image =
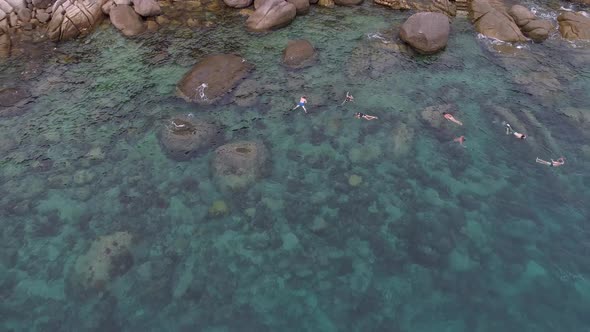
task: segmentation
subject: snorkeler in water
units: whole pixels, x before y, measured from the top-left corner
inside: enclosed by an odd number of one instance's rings
[[[342,103],[342,105],[343,105],[348,102],[353,102],[354,100],[354,98],[347,90],[345,99]]]
[[[523,140],[527,138],[527,135],[525,134],[514,131],[509,123],[506,123],[506,133],[507,135],[512,134],[517,138]]]
[[[551,167],[558,167],[564,165],[565,161],[565,158],[563,157],[558,158],[560,159],[555,160],[551,159],[551,162],[543,160],[537,157],[536,160],[536,162],[541,164],[550,166]]]
[[[378,119],[378,117],[364,114],[363,113],[357,112],[355,115],[355,117],[359,119],[372,120]]]
[[[299,103],[291,110],[294,110],[300,107],[302,107],[305,113],[307,113],[307,109],[306,111],[305,105],[307,102],[307,100],[306,96],[302,96],[300,99]]]
[[[446,119],[457,124],[462,126],[463,125],[462,122],[454,118],[455,117],[451,114],[446,112],[443,112],[442,114],[444,117]]]
[[[466,140],[465,136],[462,136],[458,137],[453,140],[454,142],[458,142],[461,146],[465,147],[464,143]]]

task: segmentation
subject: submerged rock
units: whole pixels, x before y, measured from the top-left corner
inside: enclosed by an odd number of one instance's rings
[[[207,104],[215,101],[232,89],[244,78],[245,78],[253,66],[240,56],[231,54],[221,54],[206,57],[197,63],[183,78],[179,83],[177,90],[179,95],[183,98],[188,101]]]
[[[448,17],[440,13],[430,13],[425,12],[415,14],[409,17],[401,27],[400,34],[401,39],[410,45],[419,52],[425,54],[433,54],[445,48],[448,41],[450,30],[450,26]]]
[[[125,5],[118,5],[111,7],[109,16],[113,25],[118,29],[126,36],[134,36],[140,34],[146,30],[146,26],[140,16],[135,12],[131,6]]]
[[[118,232],[110,235],[103,236],[93,242],[91,246],[85,255],[78,257],[74,266],[70,280],[71,286],[88,290],[101,290],[114,278],[125,273],[133,265],[133,258],[129,250],[132,243],[132,236],[127,232]]]
[[[284,49],[283,54],[283,63],[288,66],[294,68],[301,68],[310,65],[315,58],[316,53],[314,48],[310,42],[306,40],[293,40],[288,42],[288,46]]]
[[[548,38],[549,33],[553,28],[551,21],[547,20],[537,19],[535,15],[525,7],[518,5],[513,5],[509,11],[509,14],[512,16],[516,23],[524,34],[536,42],[541,42]]]
[[[268,151],[262,142],[258,141],[241,141],[224,145],[215,150],[215,154],[212,161],[212,170],[219,181],[221,189],[239,190],[251,185],[254,181],[262,176],[264,167],[268,157]]]
[[[217,129],[215,125],[187,116],[180,116],[170,119],[169,124],[162,129],[159,136],[161,145],[163,150],[171,159],[178,160],[188,160],[195,156],[201,151],[211,146],[217,134]]]
[[[280,28],[288,25],[295,18],[297,11],[296,6],[283,0],[259,0],[262,2],[259,6],[255,4],[256,10],[249,17],[246,22],[246,25],[249,30],[260,32]]]
[[[563,38],[570,40],[577,40],[579,39],[590,40],[590,18],[578,13],[569,12],[565,12],[560,15],[557,19],[559,23],[559,30]]]
[[[510,15],[503,10],[493,7],[488,0],[473,0],[471,3],[471,19],[474,24],[477,31],[485,36],[507,42],[522,42],[526,41],[526,37],[522,33]]]
[[[66,40],[74,38],[89,32],[100,23],[103,17],[102,8],[103,0],[81,0],[73,1],[57,0],[52,8],[52,16],[47,29],[48,37],[52,40]]]
[[[0,107],[7,107],[12,106],[29,97],[30,97],[30,93],[26,90],[18,88],[5,88],[0,90]]]

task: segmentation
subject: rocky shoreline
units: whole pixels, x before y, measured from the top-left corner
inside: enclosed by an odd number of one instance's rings
[[[106,18],[123,34],[130,37],[170,24],[192,27],[211,27],[215,25],[215,17],[224,15],[229,9],[239,9],[239,13],[247,17],[245,24],[246,31],[265,32],[287,26],[298,16],[307,14],[312,6],[332,8],[336,6],[356,6],[362,4],[362,0],[225,0],[197,0],[173,2],[150,0],[0,0],[0,57],[5,58],[10,56],[15,44],[20,42],[65,41],[89,34]],[[542,42],[554,31],[558,30],[563,38],[569,40],[590,40],[590,17],[584,12],[567,11],[562,8],[552,8],[558,16],[556,22],[540,18],[524,6],[516,5],[509,8],[500,0],[475,0],[468,2],[467,13],[457,10],[459,3],[447,0],[375,0],[374,3],[398,10],[440,13],[451,19],[460,14],[467,14],[478,32],[490,38],[506,42]],[[421,30],[427,30],[433,16],[429,15],[420,22],[411,23],[420,36],[429,33]],[[407,40],[411,38],[407,31],[402,33],[402,39],[414,47],[418,52],[428,54],[434,51]],[[446,28],[442,32],[431,30],[441,36],[435,37],[444,41]],[[438,17],[438,27],[445,24]],[[581,0],[580,9],[584,8],[585,0]],[[189,14],[202,13],[204,18]],[[426,36],[429,44],[433,37]]]

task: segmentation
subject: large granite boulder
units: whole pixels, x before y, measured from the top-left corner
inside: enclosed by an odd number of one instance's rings
[[[549,33],[553,28],[551,21],[547,20],[539,19],[529,10],[525,7],[520,5],[513,5],[508,13],[514,20],[517,25],[525,35],[531,39],[536,42],[541,42],[548,38]]]
[[[129,250],[132,243],[132,236],[126,232],[118,232],[113,234],[101,237],[94,241],[86,254],[79,257],[76,261],[69,279],[70,285],[76,289],[89,290],[103,290],[111,280],[116,277],[125,273],[133,264],[133,258]]]
[[[160,15],[162,11],[160,6],[157,1],[153,0],[133,0],[133,8],[136,13],[144,17],[148,17]]]
[[[200,152],[210,147],[213,143],[217,135],[218,128],[214,125],[195,118],[191,116],[182,115],[171,118],[168,123],[161,131],[159,137],[160,143],[164,152],[171,158],[175,160],[187,160],[195,156]]]
[[[285,65],[294,68],[301,68],[307,66],[312,63],[316,56],[316,53],[314,48],[310,42],[306,40],[293,40],[289,41],[287,46],[283,52],[283,56],[282,60]]]
[[[527,40],[518,27],[510,15],[503,10],[495,8],[486,0],[473,0],[471,3],[471,10],[470,15],[477,31],[486,36],[495,39],[507,42],[523,42]]]
[[[241,80],[245,78],[253,66],[240,56],[231,54],[221,54],[206,57],[197,63],[182,79],[178,85],[177,91],[179,95],[187,101],[208,104],[217,100],[237,85]]]
[[[260,32],[280,28],[288,25],[295,18],[297,10],[294,4],[281,0],[264,0],[249,17],[246,22],[246,25],[249,30]]]
[[[563,38],[570,40],[576,40],[581,39],[586,40],[590,40],[590,18],[583,15],[579,13],[569,12],[565,12],[560,15],[557,19],[559,24],[559,30]]]
[[[80,35],[87,34],[102,21],[103,16],[102,7],[104,0],[75,0],[73,1],[59,0],[54,3],[52,10],[52,16],[47,29],[48,38],[55,41],[60,40],[66,40],[74,38]]]
[[[296,14],[299,15],[304,15],[308,13],[310,8],[310,5],[309,0],[285,0],[289,3],[293,4],[296,8]]]
[[[224,0],[224,2],[227,6],[235,8],[245,8],[249,6],[253,3],[253,0]]]
[[[224,145],[216,149],[214,155],[212,162],[212,168],[222,190],[240,190],[245,188],[254,182],[263,175],[264,167],[268,157],[268,151],[262,142],[258,141],[241,141]]]
[[[126,36],[134,36],[140,34],[146,30],[146,26],[143,21],[141,17],[137,14],[131,6],[127,5],[116,5],[111,7],[109,15],[112,24],[118,29]]]
[[[359,5],[364,1],[362,0],[334,0],[334,2],[336,5],[345,6],[352,6]]]
[[[396,10],[411,10],[433,12],[440,12],[448,16],[456,16],[456,7],[454,3],[448,0],[374,0],[375,3],[386,6]]]
[[[426,12],[411,15],[401,27],[400,32],[401,39],[410,45],[419,52],[425,54],[433,54],[445,48],[448,41],[450,30],[450,26],[448,17],[442,13]]]

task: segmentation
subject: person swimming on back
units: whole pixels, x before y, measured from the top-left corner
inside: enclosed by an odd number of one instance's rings
[[[458,142],[461,146],[465,147],[464,143],[466,140],[467,139],[463,136],[459,136],[461,137],[458,137],[453,140],[454,142]]]
[[[551,159],[551,162],[543,160],[537,157],[536,160],[536,162],[541,164],[546,165],[553,167],[558,167],[564,165],[565,161],[565,158],[563,157],[558,158],[560,159],[555,160]]]
[[[525,134],[514,131],[509,123],[506,123],[506,133],[507,135],[512,134],[517,138],[523,140],[527,138],[527,135]]]
[[[361,118],[367,120],[371,120],[378,119],[378,117],[364,114],[359,112],[358,111],[355,115],[356,118],[361,119]]]
[[[462,126],[463,125],[462,122],[454,118],[455,117],[451,114],[446,112],[444,112],[441,114],[445,117],[444,118],[457,124]]]
[[[305,113],[307,113],[307,109],[306,111],[305,105],[307,102],[307,100],[306,96],[302,96],[300,99],[299,103],[291,110],[294,110],[300,107],[302,107]]]
[[[354,97],[352,95],[351,96],[347,90],[345,99],[342,103],[342,105],[343,105],[348,102],[352,102],[354,101]]]

